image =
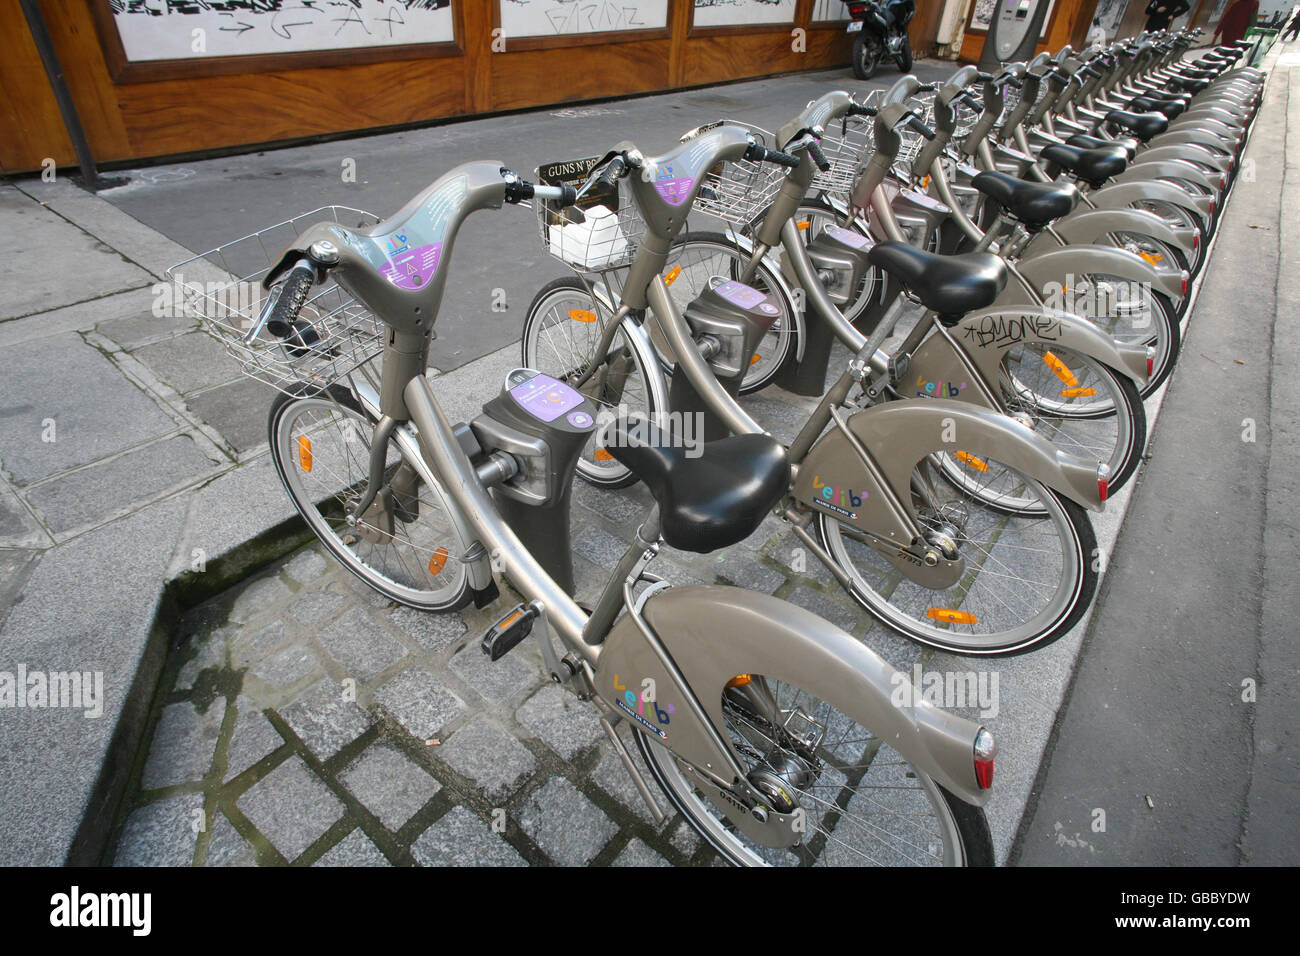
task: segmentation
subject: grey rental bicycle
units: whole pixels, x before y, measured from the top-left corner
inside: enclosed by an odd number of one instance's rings
[[[569,499],[577,457],[596,426],[597,407],[582,393],[533,369],[515,369],[471,423],[449,423],[426,375],[428,351],[458,230],[472,212],[537,199],[563,209],[575,199],[572,188],[533,186],[494,161],[456,166],[385,221],[342,207],[329,207],[214,250],[172,270],[181,275],[204,259],[240,280],[194,298],[206,328],[240,360],[246,372],[280,389],[269,418],[270,453],[285,488],[308,526],[346,567],[383,596],[431,612],[497,599],[494,562],[523,597],[486,632],[480,646],[495,661],[531,635],[551,677],[597,707],[606,735],[658,820],[663,818],[615,728],[626,722],[651,773],[675,807],[728,862],[746,865],[991,865],[990,832],[982,809],[992,786],[994,743],[987,729],[896,691],[907,678],[854,638],[811,613],[774,597],[720,586],[674,587],[649,570],[662,545],[707,553],[749,536],[786,490],[791,468],[781,445],[758,434],[707,444],[702,455],[638,439],[636,423],[624,420],[613,452],[653,488],[656,502],[592,610],[572,598]],[[270,293],[251,309],[235,289],[257,281]]]
[[[1095,590],[1094,539],[1085,508],[1102,508],[1110,469],[1096,457],[1082,458],[1059,449],[1022,422],[971,402],[941,398],[876,402],[879,330],[832,385],[786,450],[797,474],[776,513],[864,608],[911,639],[958,653],[988,655],[1026,652],[1060,637],[1084,613]],[[667,269],[677,235],[700,195],[762,196],[752,185],[764,166],[802,169],[804,158],[761,146],[747,127],[725,124],[702,128],[664,155],[644,156],[633,144],[623,143],[593,167],[584,186],[620,185],[619,216],[636,217],[636,249],[617,300],[595,283],[558,308],[532,312],[526,321],[523,360],[591,397],[613,420],[629,398],[622,388],[632,349],[645,379],[660,378],[654,339],[675,361],[671,379],[654,387],[667,397],[668,422],[675,427],[702,421],[704,436],[764,434],[736,400],[744,374],[778,308],[761,291],[723,274],[682,310],[669,283],[678,267]],[[985,254],[914,264],[904,244],[884,244],[872,251],[885,270],[900,270],[921,300],[947,320],[982,315],[1008,279],[1000,260]],[[976,387],[996,370],[998,354],[991,349],[973,367],[942,379]],[[623,464],[599,430],[582,452]],[[597,234],[585,220],[574,235],[592,242]],[[565,210],[552,209],[558,230],[570,224]],[[573,309],[588,310],[592,321],[574,322]],[[610,229],[603,242],[626,242]],[[810,136],[793,151],[814,145]]]

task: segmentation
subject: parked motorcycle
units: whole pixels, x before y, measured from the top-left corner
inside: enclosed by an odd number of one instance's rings
[[[864,2],[845,0],[852,20],[846,30],[856,34],[852,55],[852,65],[855,76],[863,80],[871,79],[885,55],[891,56],[901,72],[908,73],[912,70],[913,59],[907,27],[915,12],[915,0],[868,0]]]

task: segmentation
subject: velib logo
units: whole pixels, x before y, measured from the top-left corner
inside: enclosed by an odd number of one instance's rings
[[[622,694],[615,701],[619,708],[634,719],[641,726],[663,739],[667,739],[667,732],[663,728],[670,724],[671,715],[676,711],[674,705],[667,703],[663,708],[658,704],[655,682],[653,678],[644,678],[641,682],[641,689],[639,693],[622,682],[618,673],[614,673],[614,689]]]
[[[73,885],[69,893],[58,893],[51,897],[50,924],[55,927],[124,927],[131,928],[134,936],[148,936],[151,930],[151,893],[81,893],[78,886]]]
[[[850,488],[822,481],[818,475],[813,476],[813,488],[817,495],[813,500],[821,506],[854,519],[858,517],[857,512],[852,510],[860,507],[865,499],[869,498],[869,492],[863,491],[859,493]]]
[[[921,397],[940,397],[957,398],[967,386],[968,382],[955,383],[951,381],[945,382],[941,380],[931,381],[925,380],[923,376],[918,376],[916,383],[917,395]]]
[[[84,718],[93,719],[101,717],[103,713],[103,672],[58,672],[28,671],[25,665],[19,665],[16,672],[0,671],[0,709],[11,708],[23,709],[66,708],[82,709]]]

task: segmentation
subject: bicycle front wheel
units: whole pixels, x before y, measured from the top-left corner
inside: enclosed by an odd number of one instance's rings
[[[542,288],[533,300],[525,320],[521,344],[523,365],[568,383],[595,361],[597,368],[579,390],[607,415],[642,415],[652,418],[661,410],[654,386],[663,380],[657,356],[639,340],[619,329],[604,356],[595,356],[609,316],[594,299],[586,284],[575,276],[558,278]],[[637,477],[596,440],[602,429],[597,429],[584,447],[577,465],[578,474],[590,484],[610,490],[635,484]]]
[[[963,804],[862,725],[808,691],[768,677],[753,675],[747,689],[761,688],[764,705],[756,706],[757,694],[726,690],[722,701],[727,734],[751,780],[759,787],[779,785],[778,796],[804,810],[807,836],[797,847],[776,849],[761,846],[738,831],[665,746],[638,732],[637,749],[673,805],[719,854],[736,866],[992,866],[993,852],[989,828],[982,809]],[[808,732],[791,734],[792,722]]]
[[[709,287],[709,281],[716,277],[739,281],[749,263],[749,256],[727,234],[711,232],[692,232],[681,237],[674,243],[670,257],[672,265],[667,277],[671,295],[681,310]],[[768,259],[764,257],[746,283],[766,295],[780,311],[758,345],[740,385],[740,394],[750,394],[768,386],[797,351],[796,306],[785,285]]]
[[[341,563],[374,590],[399,603],[429,612],[460,609],[471,599],[466,565],[459,559],[469,551],[470,539],[453,518],[443,491],[422,457],[406,455],[395,442],[390,442],[382,485],[374,502],[352,527],[345,520],[367,489],[374,423],[345,388],[334,386],[320,394],[280,395],[271,407],[268,424],[271,457],[283,485],[307,525]]]

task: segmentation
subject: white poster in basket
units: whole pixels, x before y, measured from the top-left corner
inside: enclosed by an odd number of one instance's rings
[[[628,248],[627,240],[619,224],[619,216],[605,206],[597,205],[585,210],[584,222],[549,225],[548,236],[551,254],[556,256],[576,266],[594,270],[604,268],[625,258]]]

